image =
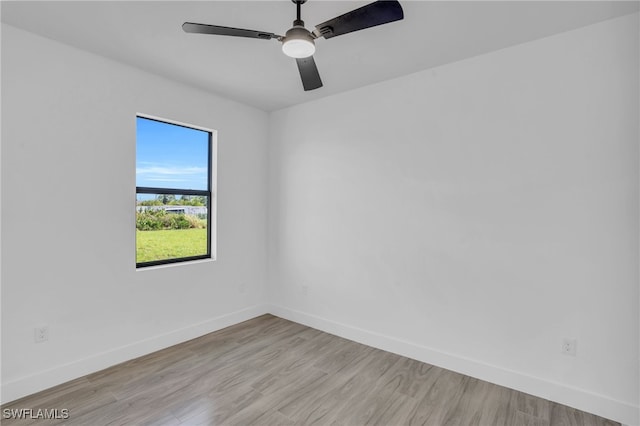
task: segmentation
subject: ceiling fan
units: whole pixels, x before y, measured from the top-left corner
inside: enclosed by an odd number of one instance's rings
[[[313,56],[315,52],[315,39],[322,37],[326,39],[403,19],[403,10],[398,0],[379,0],[319,24],[312,33],[306,29],[301,18],[301,6],[308,0],[291,0],[296,4],[297,16],[293,23],[293,27],[288,30],[284,36],[267,32],[187,22],[182,25],[183,30],[188,33],[192,33],[244,37],[267,40],[274,39],[282,42],[282,49],[285,54],[296,59],[305,92],[322,87],[322,82],[316,65]]]

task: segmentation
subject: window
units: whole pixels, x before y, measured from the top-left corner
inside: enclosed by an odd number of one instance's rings
[[[136,264],[138,268],[142,267],[201,259],[212,258],[212,165],[213,131],[201,129],[137,115],[136,128]]]

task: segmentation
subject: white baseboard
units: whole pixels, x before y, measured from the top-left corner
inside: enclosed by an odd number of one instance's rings
[[[226,314],[192,325],[128,345],[123,346],[66,364],[43,371],[3,384],[1,393],[2,403],[9,402],[103,369],[174,345],[268,313],[267,305],[257,305],[252,307]]]
[[[640,407],[577,388],[488,364],[395,338],[330,320],[277,305],[270,305],[268,311],[273,315],[367,345],[414,359],[536,396],[569,406],[631,426],[640,424]]]

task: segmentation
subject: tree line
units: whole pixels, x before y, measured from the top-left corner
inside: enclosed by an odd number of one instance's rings
[[[155,199],[146,200],[140,201],[139,200],[137,204],[141,206],[152,206],[173,205],[196,206],[206,206],[207,204],[206,196],[202,196],[182,195],[177,197],[173,194],[158,194]]]

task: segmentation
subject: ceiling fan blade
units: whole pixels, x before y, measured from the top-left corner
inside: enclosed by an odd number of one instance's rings
[[[314,60],[313,56],[305,58],[297,58],[296,60],[302,81],[303,86],[305,91],[313,90],[319,88],[323,86],[317,67]]]
[[[400,20],[404,17],[403,10],[399,2],[395,0],[391,1],[383,0],[379,0],[317,25],[313,33],[317,37],[331,38],[337,36],[356,31]]]
[[[188,33],[231,36],[264,39],[281,38],[281,36],[267,32],[220,26],[186,22],[182,26],[183,30]]]

